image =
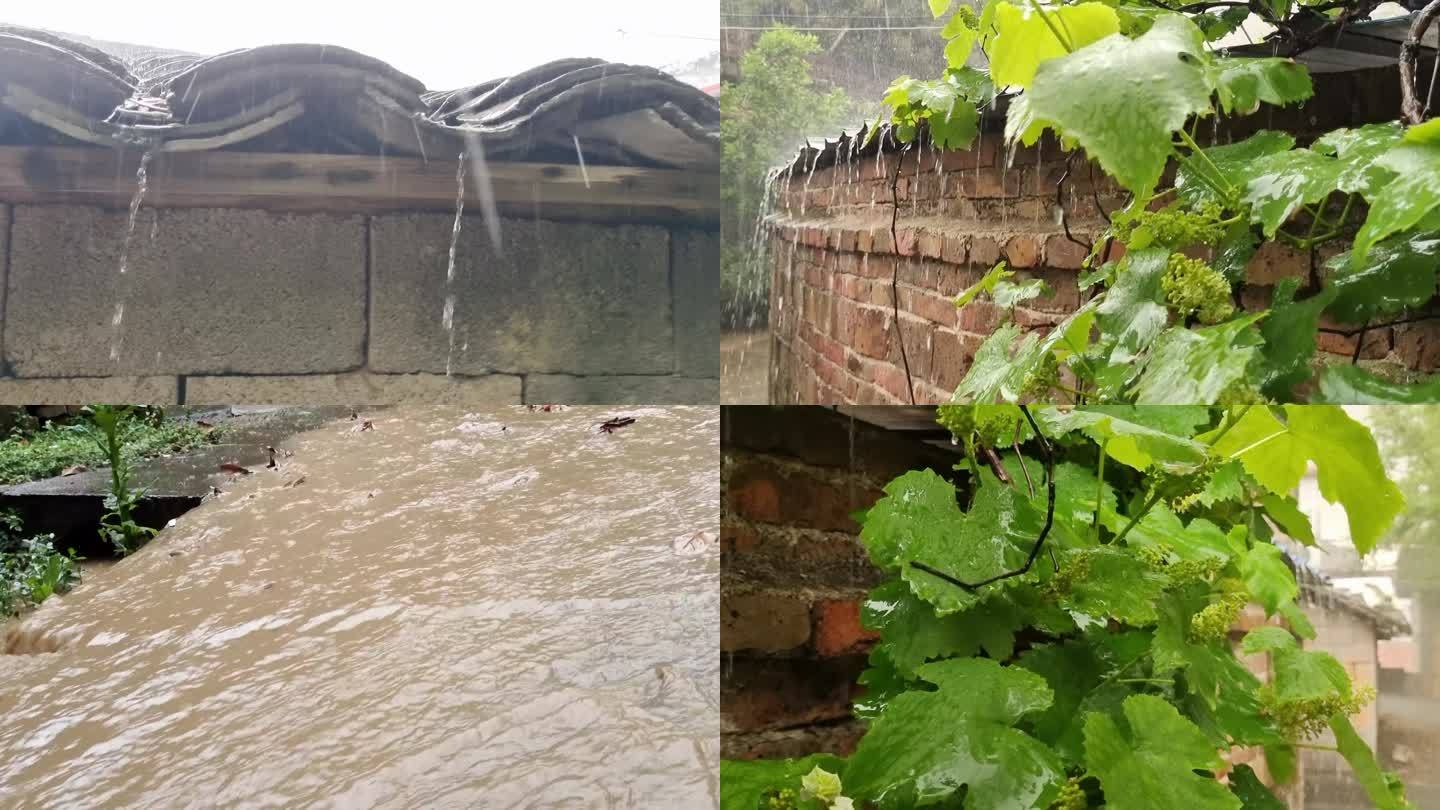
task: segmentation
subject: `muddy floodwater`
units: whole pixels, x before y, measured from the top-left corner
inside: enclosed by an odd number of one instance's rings
[[[345,419],[291,439],[278,469],[237,477],[136,555],[91,573],[80,587],[2,631],[11,654],[0,655],[0,807],[41,807],[714,807],[718,788],[718,555],[711,552],[718,525],[718,412],[712,408],[571,409],[552,414],[509,409],[480,413],[391,410],[369,414],[373,431]],[[608,436],[595,430],[600,420],[631,415],[637,422]]]

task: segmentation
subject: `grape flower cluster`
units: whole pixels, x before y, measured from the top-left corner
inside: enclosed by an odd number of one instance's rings
[[[1167,269],[1161,280],[1161,286],[1170,307],[1184,317],[1194,313],[1201,323],[1214,324],[1229,318],[1234,312],[1234,306],[1230,299],[1231,287],[1227,279],[1203,260],[1191,258],[1179,253],[1172,253],[1169,258]]]

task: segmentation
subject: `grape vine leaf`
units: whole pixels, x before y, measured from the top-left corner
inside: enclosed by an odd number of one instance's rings
[[[1241,800],[1243,810],[1287,810],[1287,806],[1273,795],[1270,791],[1259,779],[1250,766],[1242,764],[1233,769],[1229,776],[1230,790]]]
[[[1168,267],[1169,253],[1168,248],[1153,248],[1128,253],[1124,258],[1114,280],[1096,311],[1102,331],[1113,343],[1109,359],[1112,364],[1128,364],[1151,344],[1167,323],[1170,311],[1164,306],[1164,294],[1161,282]]]
[[[1154,428],[1126,416],[1126,411],[1116,411],[1103,407],[1083,407],[1069,410],[1045,409],[1036,415],[1048,435],[1056,437],[1078,430],[1105,448],[1107,456],[1142,472],[1157,463],[1169,465],[1190,466],[1202,464],[1207,454],[1206,446],[1184,435],[1178,435]]]
[[[1237,143],[1209,147],[1202,150],[1203,157],[1187,156],[1181,158],[1177,169],[1175,185],[1180,199],[1194,207],[1209,202],[1224,203],[1229,201],[1222,198],[1197,177],[1203,173],[1215,174],[1238,193],[1250,175],[1250,164],[1259,157],[1287,151],[1294,146],[1294,138],[1287,133],[1270,130],[1262,130]]]
[[[915,683],[902,676],[883,648],[878,646],[870,654],[867,660],[868,666],[857,678],[857,682],[866,689],[853,700],[852,710],[855,717],[863,721],[869,721],[880,715],[894,697],[916,687]]]
[[[1239,559],[1240,572],[1251,595],[1265,608],[1267,615],[1274,615],[1283,603],[1293,602],[1298,594],[1298,585],[1293,574],[1285,562],[1283,553],[1278,547],[1268,543],[1257,543]]]
[[[1083,762],[1083,726],[1086,712],[1095,711],[1118,714],[1123,700],[1132,692],[1127,686],[1116,682],[1111,676],[1142,657],[1149,646],[1149,633],[1142,630],[1116,634],[1100,631],[1079,639],[1070,639],[1061,643],[1036,645],[1022,654],[1015,664],[1043,676],[1055,696],[1052,705],[1030,720],[1030,728],[1037,738],[1053,747],[1068,765]]]
[[[1261,501],[1269,518],[1273,520],[1287,536],[1306,545],[1315,545],[1313,529],[1307,515],[1300,511],[1297,500],[1290,496],[1282,496],[1267,492]]]
[[[1357,265],[1364,261],[1373,245],[1391,235],[1405,230],[1415,225],[1440,204],[1440,143],[1418,143],[1403,141],[1378,157],[1376,165],[1394,172],[1396,176],[1369,197],[1370,208],[1366,220],[1354,238],[1351,263]]]
[[[1168,582],[1166,577],[1154,571],[1136,556],[1117,549],[1099,547],[1067,550],[1059,555],[1061,571],[1081,558],[1085,558],[1086,575],[1070,582],[1068,590],[1060,595],[1058,601],[1065,608],[1094,616],[1109,616],[1134,626],[1149,624],[1157,619],[1155,605]]]
[[[1194,773],[1198,769],[1218,770],[1223,764],[1214,747],[1200,730],[1163,699],[1152,695],[1136,694],[1126,699],[1122,707],[1129,727],[1123,730],[1111,717],[1098,713],[1087,714],[1084,732],[1085,746],[1090,773],[1098,777],[1105,792],[1106,807],[1112,810],[1149,810],[1156,807],[1184,807],[1193,810],[1239,810],[1242,802],[1217,781]]]
[[[968,373],[957,387],[952,402],[975,402],[1016,401],[1050,354],[1060,345],[1072,345],[1076,332],[1087,333],[1096,313],[1094,305],[1088,303],[1069,316],[1043,338],[1031,332],[1016,342],[1021,330],[1016,324],[1005,324],[996,328],[977,350]]]
[[[975,655],[983,648],[989,656],[997,660],[1008,659],[1013,652],[1015,631],[1026,624],[1008,600],[987,600],[961,613],[937,616],[932,606],[912,593],[909,585],[902,580],[890,580],[875,589],[861,606],[862,624],[882,634],[881,648],[900,675],[911,678],[919,666],[934,658]]]
[[[1272,625],[1255,628],[1244,637],[1241,644],[1242,651],[1248,655],[1266,652],[1272,656],[1273,683],[1276,696],[1282,702],[1330,697],[1337,694],[1349,697],[1351,690],[1350,678],[1342,664],[1327,652],[1302,649],[1289,631]]]
[[[1300,278],[1289,277],[1279,280],[1273,289],[1270,313],[1258,328],[1264,343],[1261,353],[1263,360],[1260,369],[1260,389],[1266,396],[1279,401],[1293,401],[1293,387],[1312,378],[1313,372],[1310,364],[1316,349],[1316,337],[1321,313],[1335,298],[1339,290],[1333,285],[1328,285],[1314,295],[1298,302],[1293,299],[1300,285]]]
[[[932,16],[938,18],[944,14],[949,10],[952,0],[928,0]]]
[[[1001,281],[1014,275],[1013,271],[1008,270],[1006,262],[1000,261],[975,283],[956,296],[954,303],[957,308],[964,307],[982,293],[990,294]]]
[[[1195,518],[1187,525],[1172,511],[1162,503],[1156,503],[1126,535],[1126,543],[1138,547],[1166,547],[1181,560],[1196,560],[1208,557],[1214,557],[1227,560],[1236,553],[1227,535],[1213,523],[1203,518]],[[1118,531],[1123,522],[1117,521],[1114,529]]]
[[[1052,703],[1052,694],[1043,677],[1020,667],[1004,667],[989,659],[968,658],[940,661],[919,667],[919,676],[937,687],[937,691],[914,691],[895,697],[882,715],[874,720],[842,774],[846,792],[856,798],[874,802],[878,808],[911,807],[937,803],[967,787],[967,802],[978,807],[1015,809],[1044,807],[1064,777],[1059,758],[1049,747],[1014,727],[1024,717],[1044,710]]]
[[[1223,110],[1227,114],[1247,115],[1257,110],[1261,102],[1279,106],[1305,100],[1314,93],[1308,69],[1288,58],[1257,58],[1223,57],[1212,60],[1211,81],[1215,86]]]
[[[1012,309],[1020,304],[1047,294],[1050,290],[1044,279],[1033,279],[1019,284],[1002,281],[996,284],[991,293],[994,304],[1001,309]]]
[[[1211,91],[1201,66],[1204,42],[1200,29],[1181,15],[1167,15],[1158,19],[1148,32],[1133,40],[1116,33],[1070,54],[1041,63],[1028,91],[1028,115],[1051,126],[1062,136],[1073,139],[1125,188],[1144,197],[1154,188],[1174,150],[1170,138],[1191,116],[1209,113]]]
[[[760,760],[721,760],[720,779],[722,787],[721,810],[758,810],[768,793],[784,788],[798,789],[801,778],[817,766],[833,773],[841,772],[844,762],[833,755],[817,754],[798,759]]]
[[[1310,148],[1336,157],[1341,166],[1336,185],[1340,191],[1371,196],[1393,178],[1393,172],[1376,164],[1376,159],[1398,143],[1403,135],[1399,123],[1393,122],[1369,124],[1356,128],[1341,128],[1327,133],[1316,140]]]
[[[1246,370],[1256,355],[1257,336],[1251,327],[1269,313],[1253,313],[1212,326],[1197,329],[1173,328],[1165,331],[1157,338],[1139,379],[1132,389],[1138,403],[1155,405],[1174,404],[1213,404],[1228,387],[1245,376]]]
[[[1002,1],[993,4],[993,17],[987,21],[993,26],[993,31],[986,26],[987,19],[982,18],[981,29],[989,35],[982,44],[988,56],[992,75],[997,86],[1030,87],[1041,64],[1066,55],[1067,47],[1079,49],[1119,31],[1118,18],[1113,8],[1099,1],[1055,6],[1041,12]],[[1051,23],[1065,33],[1069,43],[1062,43],[1051,29]]]
[[[1252,407],[1212,447],[1213,453],[1238,458],[1256,481],[1275,494],[1286,495],[1300,483],[1309,460],[1316,465],[1320,492],[1328,502],[1342,504],[1347,514],[1352,543],[1361,555],[1368,554],[1404,506],[1404,498],[1396,484],[1387,476],[1372,434],[1336,405],[1287,405],[1282,408],[1287,420],[1283,424],[1269,407]]]
[[[975,581],[1017,568],[1024,561],[1041,526],[1041,517],[1015,489],[1001,484],[991,471],[982,469],[978,489],[968,512],[960,512],[954,486],[931,470],[909,471],[885,486],[885,496],[871,508],[861,535],[874,563],[890,572],[899,568],[915,594],[933,605],[939,617],[966,609],[983,597],[907,565],[916,559],[966,581]]]
[[[1315,151],[1304,149],[1295,149],[1257,157],[1250,164],[1251,177],[1245,185],[1241,202],[1251,206],[1251,220],[1261,225],[1266,238],[1273,238],[1280,225],[1287,221],[1302,204],[1312,204],[1324,199],[1337,188],[1342,166],[1337,160]]]
[[[1420,307],[1429,302],[1437,292],[1437,270],[1440,266],[1440,233],[1406,234],[1375,244],[1362,262],[1352,261],[1351,250],[1340,254],[1326,263],[1331,272],[1327,289],[1334,288],[1333,302],[1324,311],[1336,320],[1348,323],[1365,324],[1381,315],[1390,315],[1412,307]]]
[[[1415,383],[1399,383],[1379,378],[1369,371],[1358,366],[1346,365],[1335,365],[1325,368],[1320,377],[1319,396],[1311,398],[1313,402],[1322,402],[1352,404],[1385,404],[1404,403],[1419,404],[1440,402],[1440,375],[1435,375]]]
[[[1371,749],[1355,730],[1348,717],[1342,713],[1338,713],[1329,720],[1330,727],[1335,736],[1339,753],[1344,757],[1368,796],[1379,810],[1408,810],[1413,806],[1403,797],[1403,786],[1397,791],[1380,767]]]

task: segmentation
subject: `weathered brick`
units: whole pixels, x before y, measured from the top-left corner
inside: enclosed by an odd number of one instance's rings
[[[942,238],[940,257],[945,262],[956,265],[964,264],[968,256],[968,239],[963,234],[945,233]]]
[[[863,652],[871,642],[879,638],[879,634],[862,626],[860,614],[860,604],[857,599],[843,600],[821,600],[813,606],[814,623],[812,633],[812,645],[818,654],[826,657]]]
[[[1019,233],[1010,237],[1005,243],[1005,254],[1007,262],[1014,268],[1026,268],[1035,267],[1039,262],[1043,247],[1041,239],[1038,235],[1027,233]]]
[[[918,250],[921,257],[936,259],[940,258],[942,254],[943,236],[940,232],[929,229],[922,229],[918,239]]]
[[[851,716],[851,704],[859,689],[856,680],[865,666],[864,656],[856,656],[822,659],[738,659],[724,669],[721,682],[722,733],[790,728],[845,719]]]
[[[896,244],[896,252],[902,256],[912,256],[916,254],[919,229],[911,227],[900,227],[895,230]]]
[[[891,329],[890,314],[878,308],[863,308],[856,313],[854,332],[851,339],[851,346],[857,353],[874,358],[887,358],[892,350],[893,333]]]
[[[1045,244],[1044,262],[1048,267],[1068,269],[1079,269],[1090,252],[1088,245],[1077,244],[1062,233],[1052,235],[1047,238]]]
[[[1307,255],[1283,243],[1272,241],[1263,243],[1246,267],[1246,277],[1250,284],[1270,286],[1287,277],[1307,277],[1309,260]]]
[[[720,637],[722,651],[756,650],[770,652],[778,652],[798,648],[810,641],[810,605],[800,597],[790,594],[761,592],[737,595],[722,595]]]
[[[969,245],[969,258],[971,263],[987,269],[995,264],[1001,257],[1001,248],[996,239],[988,235],[976,235],[971,237]]]

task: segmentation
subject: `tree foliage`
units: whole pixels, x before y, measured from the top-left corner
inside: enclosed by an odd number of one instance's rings
[[[1034,429],[1015,405],[941,405],[940,418],[966,452],[956,484],[932,470],[910,471],[893,480],[863,518],[862,541],[885,576],[861,609],[864,623],[879,634],[856,710],[869,728],[852,756],[724,763],[721,802],[727,810],[809,806],[797,778],[819,766],[827,775],[830,801],[875,808],[941,807],[1046,809],[1192,807],[1232,810],[1282,806],[1248,769],[1229,770],[1224,756],[1232,747],[1263,746],[1282,780],[1297,744],[1329,728],[1377,807],[1406,807],[1403,797],[1357,736],[1344,730],[1374,693],[1354,688],[1343,666],[1327,653],[1303,647],[1313,632],[1296,602],[1299,587],[1274,540],[1278,530],[1306,520],[1288,497],[1296,470],[1320,455],[1332,488],[1321,487],[1363,529],[1356,550],[1392,523],[1396,512],[1350,498],[1350,492],[1398,506],[1398,490],[1378,462],[1376,445],[1366,428],[1335,406],[1208,408],[1105,406],[1034,410]],[[1245,603],[1257,604],[1274,622],[1252,630],[1239,646],[1247,654],[1271,656],[1270,681],[1263,684],[1239,659],[1229,631]],[[951,579],[976,581],[1016,571],[983,587],[961,586]]]
[[[722,240],[726,248],[722,261],[722,302],[733,310],[765,303],[768,275],[750,261],[750,226],[760,214],[767,171],[795,149],[806,135],[829,130],[839,125],[851,104],[842,90],[821,91],[811,77],[810,59],[821,49],[816,37],[778,26],[762,34],[755,46],[741,58],[741,80],[722,84],[720,99],[722,115]]]

